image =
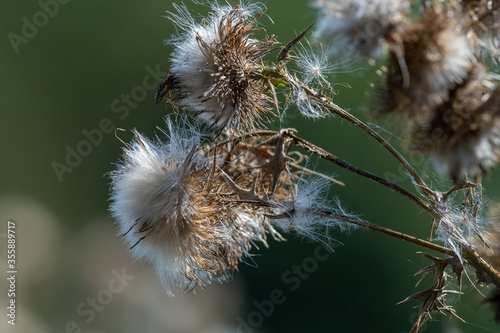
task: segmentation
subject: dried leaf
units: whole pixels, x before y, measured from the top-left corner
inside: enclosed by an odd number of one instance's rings
[[[435,284],[429,288],[409,296],[400,303],[412,300],[416,300],[421,302],[419,314],[416,322],[411,331],[411,333],[416,333],[423,325],[427,319],[431,318],[431,314],[435,312],[439,312],[443,314],[449,314],[457,318],[462,320],[456,313],[452,307],[446,304],[445,299],[446,295],[460,293],[460,292],[453,290],[444,290],[448,274],[445,271],[447,266],[450,265],[460,281],[463,269],[463,268],[456,258],[449,257],[445,259],[441,259],[424,252],[419,252],[431,262],[430,266],[424,268],[415,274],[432,275],[435,279]]]
[[[425,290],[409,296],[400,303],[405,302],[411,300],[417,300],[421,302],[421,306],[417,320],[410,333],[416,333],[423,325],[428,318],[431,318],[431,314],[434,312],[439,312],[443,314],[447,313],[463,321],[463,319],[458,316],[453,308],[445,303],[445,296],[449,294],[456,294],[460,292],[452,290],[445,290],[442,288],[436,288],[434,286]]]
[[[445,260],[435,257],[427,253],[423,252],[418,252],[427,258],[431,263],[431,265],[420,270],[415,275],[421,274],[425,275],[429,274],[433,275],[436,280],[436,284],[443,284],[446,280],[446,275],[445,270],[448,264]]]

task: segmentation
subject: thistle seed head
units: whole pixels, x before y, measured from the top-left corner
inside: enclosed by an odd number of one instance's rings
[[[169,18],[184,31],[173,43],[175,48],[172,57],[172,65],[168,74],[158,87],[157,100],[169,94],[171,102],[193,112],[206,121],[219,133],[225,130],[231,130],[237,133],[254,129],[254,123],[272,114],[268,104],[272,101],[266,93],[266,84],[261,74],[262,66],[262,57],[268,53],[276,43],[272,36],[259,41],[252,37],[258,29],[256,21],[260,15],[254,16],[251,10],[240,7],[220,7],[213,5],[214,14],[200,24],[195,24],[193,19],[184,7],[177,7],[179,14],[170,13]]]
[[[317,29],[316,33],[319,39],[326,40],[336,39],[335,48],[336,53],[348,51],[355,51],[367,56],[375,56],[385,45],[385,40],[391,34],[401,29],[405,24],[408,19],[410,6],[408,1],[404,0],[316,0],[315,5],[321,12],[321,17],[317,25]]]
[[[434,109],[432,119],[420,127],[414,134],[415,147],[418,152],[425,153],[440,173],[449,173],[452,179],[456,182],[464,181],[467,176],[475,178],[482,176],[500,159],[500,89],[495,87],[483,66],[477,65],[470,77],[450,92],[448,100]]]
[[[397,39],[390,49],[390,61],[386,75],[386,93],[383,98],[381,112],[399,112],[405,118],[426,117],[431,110],[448,99],[448,92],[466,79],[475,61],[467,36],[461,26],[461,15],[450,8],[442,8],[440,4],[425,8],[420,21],[411,23]]]
[[[227,183],[217,172],[213,173],[213,167],[197,147],[196,134],[191,131],[180,133],[172,129],[169,143],[153,142],[136,132],[134,141],[125,149],[124,160],[112,174],[111,211],[117,222],[119,231],[135,259],[144,260],[152,265],[168,293],[173,295],[176,291],[210,283],[214,279],[224,279],[248,253],[251,243],[258,241],[265,241],[265,230],[261,220],[254,219],[238,204],[236,195],[230,193],[230,189]]]

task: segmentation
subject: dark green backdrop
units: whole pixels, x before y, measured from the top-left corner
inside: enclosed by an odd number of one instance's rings
[[[167,71],[171,47],[163,47],[163,40],[173,33],[173,25],[162,16],[174,6],[168,1],[17,1],[1,0],[0,5],[0,29],[2,40],[0,51],[0,105],[1,109],[0,140],[2,155],[0,162],[0,212],[3,235],[1,264],[5,264],[5,226],[8,219],[16,220],[18,233],[18,314],[16,327],[8,326],[3,311],[0,317],[3,332],[42,332],[308,332],[409,332],[416,315],[415,303],[395,304],[419,289],[413,288],[420,278],[412,276],[427,263],[416,252],[420,248],[372,232],[360,230],[335,236],[343,245],[331,244],[336,252],[326,256],[317,246],[290,235],[287,242],[270,242],[270,248],[253,249],[253,256],[233,274],[233,280],[223,286],[216,284],[185,297],[168,298],[148,268],[131,262],[124,247],[115,239],[113,222],[108,213],[109,179],[106,175],[120,158],[122,144],[114,135],[114,128],[126,129],[118,135],[127,142],[133,128],[152,136],[158,126],[164,127],[163,117],[172,110],[154,102],[154,85],[159,73]],[[429,236],[429,220],[407,201],[384,188],[321,162],[316,165],[320,171],[337,175],[347,187],[332,186],[331,197],[338,196],[347,209],[373,222],[425,238]],[[387,153],[359,130],[337,118],[314,121],[304,120],[289,109],[290,118],[284,126],[297,128],[300,135],[353,163],[378,174],[399,174],[397,165]],[[456,306],[465,323],[437,315],[422,332],[492,332],[500,329],[491,322],[493,315],[476,291],[472,291],[457,301]],[[274,26],[267,17],[261,19],[270,33],[285,43],[315,20],[316,14],[306,1],[269,1],[267,14],[274,20]],[[352,60],[352,68],[366,69],[332,76],[333,81],[349,84],[352,88],[339,85],[335,101],[367,121],[365,109],[370,107],[369,90],[376,77],[364,62]],[[500,195],[500,176],[497,169],[485,182],[485,195],[492,201]],[[0,297],[3,309],[7,302],[5,278],[2,274]],[[100,300],[101,307],[91,308],[92,297]],[[471,291],[470,283],[464,278],[464,291]],[[117,281],[116,276],[124,274],[132,278]],[[208,9],[197,5],[196,11],[205,14]],[[431,283],[425,279],[418,288],[422,289]],[[416,161],[420,170],[427,168],[421,161]],[[386,134],[397,147],[399,140]],[[296,266],[303,266],[303,274],[296,271]],[[444,189],[448,184],[433,183]]]

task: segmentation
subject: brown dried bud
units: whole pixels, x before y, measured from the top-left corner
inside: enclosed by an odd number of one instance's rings
[[[429,122],[422,125],[414,133],[413,137],[414,149],[428,156],[436,168],[443,173],[448,173],[455,182],[464,181],[466,176],[476,178],[482,176],[497,162],[500,157],[500,88],[495,89],[483,66],[477,65],[468,78],[449,93],[449,99],[435,108]]]

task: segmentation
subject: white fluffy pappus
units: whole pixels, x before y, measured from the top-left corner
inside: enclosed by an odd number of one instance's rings
[[[195,168],[204,161],[195,153],[196,140],[187,133],[179,133],[171,132],[169,144],[165,145],[160,142],[154,143],[134,130],[135,139],[125,150],[124,161],[112,175],[112,188],[110,209],[117,222],[119,233],[129,247],[132,258],[140,260],[144,260],[152,265],[165,286],[171,291],[177,287],[184,287],[188,280],[183,276],[185,256],[182,243],[175,241],[182,229],[178,224],[181,218],[190,208],[184,200],[189,182],[189,175],[190,169]],[[202,274],[199,278],[205,280],[208,276]],[[169,126],[172,131],[172,123]]]
[[[482,216],[482,212],[479,204],[469,207],[464,208],[463,202],[448,199],[446,202],[439,202],[436,206],[440,214],[440,219],[436,222],[437,232],[437,238],[444,246],[453,250],[460,261],[463,262],[462,247],[474,248],[474,244],[480,243],[489,245],[485,237],[492,223]],[[478,196],[474,200],[482,201],[481,187],[475,191],[474,196]]]
[[[264,232],[261,225],[245,215],[244,211],[239,211],[227,198],[227,191],[223,189],[226,183],[220,178],[211,179],[212,168],[198,148],[200,134],[193,129],[181,130],[169,123],[169,143],[151,141],[135,131],[135,140],[124,149],[124,160],[111,175],[112,183],[110,211],[116,220],[119,233],[129,247],[133,259],[146,261],[153,267],[166,290],[170,295],[218,280],[224,279],[248,252],[252,242],[262,240]]]
[[[292,86],[292,91],[291,100],[297,107],[300,113],[304,116],[308,118],[312,118],[313,119],[326,117],[330,113],[325,112],[324,108],[318,103],[308,96],[306,92],[302,89],[300,87]]]
[[[293,201],[282,203],[275,203],[273,211],[275,215],[272,219],[272,223],[280,230],[287,232],[295,232],[299,235],[311,240],[327,242],[333,240],[330,235],[332,229],[335,229],[346,232],[358,227],[354,224],[346,222],[330,217],[323,213],[329,212],[351,218],[357,219],[357,217],[345,211],[337,199],[333,204],[327,197],[330,183],[329,180],[317,177],[307,177],[300,180],[295,187]]]
[[[318,0],[315,3],[315,7],[321,11],[321,17],[317,24],[316,35],[320,40],[328,40],[335,39],[335,43],[333,51],[337,53],[349,51],[350,52],[357,52],[369,56],[374,56],[378,54],[384,45],[384,38],[395,29],[399,29],[401,24],[407,21],[410,7],[409,1],[402,0]]]
[[[307,40],[307,46],[303,46],[298,50],[298,54],[295,62],[304,84],[315,83],[322,85],[330,86],[331,84],[329,76],[338,70],[344,65],[332,62],[326,51],[325,53],[321,44],[318,49],[314,49]]]
[[[303,45],[298,49],[298,53],[294,60],[297,67],[296,72],[302,83],[306,85],[312,84],[323,91],[326,86],[328,94],[337,94],[332,86],[342,86],[350,88],[349,84],[339,82],[335,83],[331,83],[329,79],[331,74],[338,73],[351,72],[356,69],[347,69],[353,63],[349,58],[340,62],[333,62],[327,53],[323,51],[323,46],[321,45],[317,48],[312,47],[310,43],[306,41],[307,45]],[[291,104],[295,104],[302,115],[308,118],[321,118],[332,114],[324,109],[321,105],[308,96],[306,92],[298,85],[292,85]]]
[[[260,15],[254,11],[262,9],[262,5],[222,6],[212,3],[213,13],[200,23],[197,24],[185,6],[174,5],[178,13],[169,12],[167,16],[180,30],[180,34],[169,41],[175,47],[171,60],[172,64],[168,76],[161,82],[157,95],[158,100],[169,94],[171,101],[196,114],[219,132],[230,129],[238,131],[254,128],[254,121],[258,121],[272,113],[268,105],[272,100],[266,95],[263,81],[258,78],[262,57],[270,51],[276,43],[271,37],[260,40],[251,38],[258,28],[256,20]]]

